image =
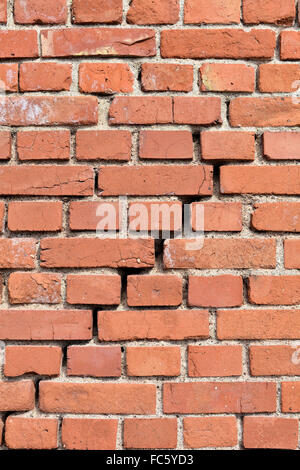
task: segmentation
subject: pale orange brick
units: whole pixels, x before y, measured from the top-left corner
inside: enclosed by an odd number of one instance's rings
[[[8,448],[13,449],[55,449],[58,445],[57,439],[58,429],[58,418],[25,418],[18,416],[9,416],[6,421],[5,432],[5,442]]]
[[[180,375],[181,363],[181,353],[179,347],[169,347],[164,346],[160,347],[127,347],[126,351],[127,367],[127,374],[130,376],[176,376]]]
[[[70,346],[67,350],[67,372],[69,376],[80,376],[103,377],[119,377],[121,374],[121,346],[115,346],[112,347],[108,346]]]

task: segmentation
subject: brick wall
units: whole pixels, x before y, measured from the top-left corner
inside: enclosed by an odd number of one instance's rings
[[[300,202],[300,101],[297,90],[300,86],[300,34],[296,0],[0,0],[0,258],[1,280],[0,329],[1,364],[0,383],[0,449],[104,449],[297,448],[300,406]],[[175,211],[169,237],[164,236],[166,221],[161,217],[154,227],[160,234],[123,234],[124,213],[134,227],[137,203],[148,210],[139,223],[139,230],[147,230],[151,210],[163,202]],[[181,227],[186,204],[190,204],[192,229],[198,232],[197,211],[204,214],[204,241],[173,237]],[[95,232],[109,207],[113,207],[118,217],[107,226],[107,234]],[[127,197],[120,209],[119,196]]]

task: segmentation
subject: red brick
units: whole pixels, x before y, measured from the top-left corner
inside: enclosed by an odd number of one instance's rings
[[[2,419],[0,421],[0,444],[2,444],[2,440],[4,425]]]
[[[284,245],[284,256],[285,268],[288,269],[299,269],[300,267],[300,240],[292,239],[288,240],[285,240]]]
[[[53,412],[89,414],[155,414],[156,410],[156,386],[151,384],[119,383],[75,383],[53,382],[44,381],[40,383],[40,410],[46,412]]]
[[[245,448],[258,449],[291,449],[296,450],[298,446],[298,430],[299,422],[297,419],[293,419],[277,417],[244,417],[244,430],[243,434],[244,438],[243,440]]]
[[[1,326],[0,335],[0,339],[5,340],[29,340],[33,341],[50,340],[90,340],[92,337],[92,312],[84,310],[11,310],[0,310],[0,322]]]
[[[0,22],[2,23],[6,23],[7,21],[7,0],[0,0]],[[1,443],[1,438],[0,441]],[[1,432],[0,434],[1,436]]]
[[[167,341],[202,338],[209,338],[208,310],[182,310],[142,311],[98,311],[98,322],[99,340],[104,341],[148,340],[165,340]]]
[[[93,195],[94,191],[94,176],[93,169],[87,166],[45,166],[24,165],[20,166],[10,166],[2,167],[0,175],[0,195],[6,195],[57,196],[86,196]]]
[[[25,411],[34,409],[35,405],[35,386],[33,381],[28,380],[24,381],[10,381],[8,382],[0,381],[0,412],[19,411]]]
[[[221,180],[220,185],[222,194],[277,194],[300,195],[300,169],[297,165],[283,166],[241,166],[237,165],[232,166],[221,167]]]
[[[15,201],[13,202],[9,202],[8,207],[8,220],[7,224],[10,231],[17,232],[55,231],[61,230],[62,226],[62,202],[56,202],[36,201],[32,202],[28,201]]]
[[[218,447],[232,447],[236,445],[238,440],[237,431],[237,422],[235,417],[227,416],[225,417],[191,417],[183,419],[183,434],[185,447],[189,448]]]
[[[48,268],[65,267],[81,268],[88,267],[107,267],[148,268],[154,266],[154,240],[150,239],[111,239],[89,238],[74,238],[66,239],[60,238],[54,239],[49,238],[41,240],[41,253],[40,258],[42,267]]]
[[[238,376],[242,374],[242,346],[239,345],[235,346],[190,346],[188,348],[188,367],[189,377],[215,377]]]
[[[72,82],[72,65],[70,64],[52,63],[54,62],[32,63],[29,62],[20,64],[20,91],[58,91],[69,90]]]
[[[81,92],[100,93],[104,94],[125,93],[129,93],[133,91],[134,77],[132,72],[128,64],[116,63],[81,63],[79,66],[79,88]]]
[[[64,418],[62,424],[62,443],[64,448],[72,450],[76,449],[79,450],[112,450],[116,449],[118,420],[114,419],[106,419]]]
[[[209,413],[248,413],[271,412],[276,411],[276,384],[271,382],[197,382],[191,383],[164,383],[163,398],[164,413],[188,414]]]
[[[252,309],[250,310],[222,310],[218,312],[217,329],[218,339],[222,340],[227,339],[250,339],[254,340],[265,339],[300,339],[300,310],[264,309]]]
[[[212,125],[222,123],[221,112],[221,99],[217,97],[181,97],[174,97],[174,123],[177,124],[206,125]]]
[[[194,151],[192,133],[189,131],[165,131],[143,130],[140,132],[139,145],[139,157],[142,159],[192,159]]]
[[[146,275],[142,276],[138,275],[132,275],[127,277],[127,302],[129,306],[179,306],[182,302],[182,279],[174,275],[169,276],[165,275],[161,276],[157,275]]]
[[[203,240],[203,246],[197,249],[197,245],[202,240],[185,240],[175,239],[166,241],[164,251],[164,265],[166,269],[185,269],[189,268],[202,269],[237,269],[260,268],[275,268],[276,264],[275,256],[276,254],[276,244],[275,240],[267,239],[245,239],[232,238],[228,239],[207,239]]]
[[[89,304],[112,305],[117,305],[120,303],[121,287],[121,277],[116,275],[67,275],[67,302],[70,304]]]
[[[52,346],[6,346],[5,355],[4,374],[8,377],[17,377],[28,373],[42,375],[55,376],[60,374],[62,355],[62,351],[60,347]]]
[[[283,382],[281,386],[281,406],[282,412],[287,413],[300,413],[300,382]]]
[[[11,133],[8,131],[4,131],[0,132],[0,160],[5,160],[10,159],[11,155],[11,142],[12,144]]]
[[[142,203],[138,202],[133,202],[129,203],[129,211],[128,215],[129,223],[129,230],[136,231],[146,231],[152,233],[163,231],[169,232],[174,231],[181,231],[182,227],[182,203],[175,201],[170,202],[168,201],[151,202],[143,201]]]
[[[121,374],[121,347],[117,346],[112,347],[94,346],[69,346],[67,352],[67,372],[69,376],[80,376],[103,377],[119,377]]]
[[[14,18],[16,23],[23,24],[62,24],[66,23],[67,19],[67,7],[66,0],[15,0],[14,5]]]
[[[210,0],[209,4],[206,0],[185,0],[184,19],[184,24],[231,24],[240,22],[240,16],[241,0]]]
[[[6,239],[2,238],[0,241],[0,268],[5,269],[11,269],[26,268],[33,269],[35,264],[36,248],[36,240],[28,238],[14,238]]]
[[[18,90],[18,64],[14,63],[15,64],[8,64],[2,63],[4,64],[0,64],[0,89],[1,93],[6,92],[17,92]]]
[[[147,0],[132,0],[127,15],[127,21],[128,23],[144,25],[151,24],[172,24],[176,23],[179,19],[179,0],[151,0],[151,3]]]
[[[293,31],[282,31],[280,34],[280,56],[281,60],[294,60],[300,58],[300,32],[297,30]]]
[[[3,202],[0,202],[0,234],[3,230],[4,219],[5,213],[5,206]]]
[[[166,30],[161,32],[161,54],[163,58],[189,58],[194,59],[217,58],[226,58],[239,59],[254,58],[269,59],[273,57],[275,48],[275,32],[268,29],[253,29],[248,31],[241,29],[203,29],[198,29]]]
[[[188,303],[190,306],[205,307],[226,307],[241,306],[243,303],[243,280],[241,276],[225,275],[218,276],[203,277],[197,276],[189,276],[188,297]]]
[[[36,126],[59,125],[89,125],[98,123],[98,102],[96,97],[88,96],[29,96],[31,97],[19,95],[11,97],[0,97],[0,125],[13,126]]]
[[[212,92],[210,91],[223,92],[253,92],[255,88],[255,70],[253,67],[243,64],[205,63],[200,68],[200,87],[201,91],[205,91]]]
[[[156,346],[152,347],[127,347],[126,351],[127,367],[127,376],[179,376],[181,368],[181,353],[179,347],[169,347],[163,346],[159,347]]]
[[[17,151],[19,160],[23,161],[38,160],[68,160],[70,156],[70,131],[61,130],[59,131],[21,131],[17,133]]]
[[[57,441],[58,427],[58,418],[24,418],[17,416],[9,416],[6,421],[5,432],[5,442],[8,448],[13,449],[39,449],[43,450],[48,449],[56,449],[58,445]]]
[[[137,419],[133,418],[131,419],[125,419],[124,424],[124,447],[127,449],[175,449],[177,445],[177,418],[165,418]]]
[[[262,203],[254,204],[254,211],[252,215],[252,227],[259,231],[267,231],[290,232],[300,232],[300,203],[296,202],[280,202],[276,203]]]
[[[256,376],[277,376],[281,375],[290,376],[296,376],[300,375],[300,351],[298,346],[278,345],[271,345],[263,346],[252,345],[251,344],[249,354],[251,375]]]
[[[282,25],[292,25],[295,19],[296,13],[295,4],[294,0],[278,0],[274,3],[273,1],[259,0],[243,0],[243,19],[244,23],[249,24],[258,24],[262,23]]]
[[[42,57],[101,56],[147,57],[156,55],[156,50],[155,31],[151,29],[101,28],[73,28],[71,29],[42,30],[41,34],[42,52]]]
[[[129,161],[131,158],[131,148],[132,140],[130,131],[116,130],[102,130],[98,131],[90,130],[79,130],[76,135],[76,156],[77,160],[108,160]]]
[[[38,40],[37,31],[33,30],[1,30],[0,33],[1,48],[0,53],[0,58],[5,59],[14,58],[12,59],[21,58],[36,58],[39,56],[38,45]]]
[[[242,207],[240,202],[207,202],[203,203],[191,203],[192,225],[193,231],[203,230],[202,226],[204,222],[204,231],[214,231],[218,232],[225,231],[242,231]],[[199,206],[203,208],[204,220],[201,217],[197,216],[197,211],[199,210]]]
[[[141,165],[132,167],[108,166],[100,168],[98,180],[98,186],[101,192],[101,196],[107,196],[130,195],[134,196],[177,195],[211,195],[213,190],[212,185],[212,166],[206,165],[182,166],[174,166],[158,165],[144,166]]]
[[[83,231],[88,230],[93,231],[97,230],[97,226],[103,220],[102,216],[105,216],[107,208],[106,204],[108,203],[115,209],[115,213],[116,217],[115,220],[109,220],[107,226],[109,229],[119,230],[119,204],[115,202],[111,202],[109,201],[105,202],[98,200],[100,201],[78,201],[70,203],[70,215],[69,224],[71,230],[78,230]],[[105,220],[102,224],[104,225]]]
[[[297,85],[300,78],[300,66],[297,64],[263,64],[259,66],[259,90],[262,92],[272,93],[273,92],[295,92],[299,87]]]
[[[35,273],[18,272],[10,274],[7,285],[10,304],[56,304],[61,302],[61,275],[57,274]]]
[[[283,276],[282,274],[279,276],[251,276],[249,279],[249,285],[248,289],[250,302],[254,304],[267,305],[294,305],[300,303],[300,276]]]
[[[274,96],[272,97],[240,97],[232,100],[229,107],[230,123],[232,127],[276,127],[287,126],[285,127],[298,126],[300,123],[300,111],[297,101],[289,97]]]
[[[73,18],[75,23],[108,23],[117,24],[122,22],[122,18],[123,10],[122,0],[72,0],[72,10]]]
[[[167,96],[162,97],[152,96],[136,96],[132,97],[122,96],[117,96],[112,102],[109,109],[109,125],[130,124],[142,124],[146,125],[155,124],[167,124],[173,122],[173,115],[172,98]]]
[[[193,87],[193,65],[171,64],[143,63],[141,71],[141,79],[142,89],[145,91],[180,91],[185,92],[192,91]]]
[[[254,160],[255,154],[255,134],[250,132],[214,131],[208,131],[206,132],[201,132],[201,155],[203,160]]]
[[[296,132],[264,132],[263,138],[264,156],[270,160],[287,159],[300,159],[300,132]]]

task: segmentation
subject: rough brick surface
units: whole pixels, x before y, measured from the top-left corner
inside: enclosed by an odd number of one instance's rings
[[[299,450],[298,430],[300,407],[300,166],[300,55],[299,0],[0,0],[0,425],[0,449],[100,450],[171,449],[288,449]]]

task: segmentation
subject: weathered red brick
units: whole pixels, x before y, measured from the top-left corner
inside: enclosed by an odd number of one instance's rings
[[[255,230],[262,231],[294,232],[300,232],[300,203],[296,202],[278,202],[276,203],[260,203],[254,204],[254,210],[251,223]]]
[[[25,411],[34,409],[35,405],[35,386],[33,381],[28,380],[26,381],[0,381],[0,412],[17,411]]]
[[[3,63],[1,64],[0,65],[0,90],[2,93],[5,92],[17,92],[18,90],[18,65],[17,63],[11,64],[7,64]]]
[[[5,430],[5,442],[8,448],[13,449],[39,449],[43,450],[48,449],[56,449],[58,445],[57,439],[58,429],[58,425],[59,423],[57,418],[25,418],[17,416],[9,416],[6,421]]]
[[[189,417],[183,419],[183,434],[185,447],[190,448],[217,447],[232,447],[236,445],[238,440],[237,429],[237,421],[235,417],[229,416],[224,417]]]
[[[193,87],[193,65],[171,64],[143,63],[141,71],[141,83],[144,91],[180,91],[185,92],[192,91]]]
[[[5,160],[10,159],[11,155],[11,146],[12,142],[11,133],[8,131],[4,131],[0,132],[0,160]]]
[[[150,239],[111,239],[89,238],[73,238],[68,239],[58,238],[48,238],[41,240],[41,251],[40,258],[42,267],[52,268],[59,267],[72,267],[76,268],[91,267],[120,267],[141,268],[152,267],[154,264],[154,240]]]
[[[71,230],[87,231],[85,230],[95,231],[99,227],[99,223],[101,224],[101,228],[106,228],[112,230],[119,230],[119,205],[117,202],[105,201],[100,201],[81,201],[71,202],[69,208],[70,206],[69,225]],[[107,224],[101,222],[105,216],[107,209],[106,203],[109,203],[109,207],[114,208],[116,216],[114,220],[109,220]]]
[[[41,33],[42,53],[42,57],[95,56],[104,56],[147,57],[156,55],[155,31],[151,29],[131,29],[93,28],[73,28],[71,29],[44,30]],[[19,33],[19,31],[13,31],[13,33]]]
[[[112,450],[116,449],[118,421],[117,419],[108,419],[64,418],[62,424],[62,443],[64,448],[72,450]]]
[[[56,202],[36,201],[32,202],[28,201],[13,201],[8,203],[8,217],[7,226],[10,231],[17,232],[58,231],[62,229],[62,209],[63,207],[62,202]]]
[[[151,384],[119,383],[80,383],[54,382],[42,381],[39,388],[40,392],[39,396],[40,398],[39,405],[41,410],[47,412],[77,413],[88,414],[155,414],[156,408],[156,386]]]
[[[167,124],[173,122],[173,114],[172,99],[171,97],[143,96],[133,96],[133,97],[117,96],[112,102],[109,109],[109,125],[130,124],[143,124],[147,125],[154,124]]]
[[[109,347],[111,346],[102,347],[104,346],[70,346],[67,350],[67,372],[69,376],[81,376],[104,377],[119,377],[121,374],[121,348],[118,346]]]
[[[162,231],[168,232],[175,231],[181,231],[182,227],[182,202],[172,201],[151,201],[153,202],[143,201],[141,206],[141,202],[133,202],[129,203],[128,220],[129,218],[129,230],[136,231],[145,231],[150,233]]]
[[[132,0],[127,15],[127,21],[128,23],[144,25],[151,24],[172,24],[176,23],[179,19],[179,0],[151,0],[151,3],[147,0]]]
[[[219,92],[253,92],[255,88],[255,70],[253,67],[243,64],[205,63],[200,68],[200,90],[210,92],[214,91]]]
[[[134,196],[169,195],[212,195],[212,166],[207,165],[183,166],[174,166],[158,165],[144,166],[140,165],[130,167],[108,166],[100,168],[98,179],[98,185],[102,196],[107,196],[130,195]]]
[[[227,339],[251,339],[255,340],[260,339],[300,339],[300,310],[264,309],[252,309],[250,310],[222,310],[218,311],[217,330],[218,339],[222,340]]]
[[[266,92],[270,93],[275,92],[295,92],[299,87],[298,81],[300,80],[300,66],[297,64],[263,64],[259,66],[259,90],[262,92]]]
[[[294,239],[287,240],[284,241],[284,256],[285,268],[288,269],[299,269],[300,267],[300,240]]]
[[[79,130],[76,135],[76,156],[77,160],[108,160],[129,161],[131,157],[131,148],[132,140],[130,131],[116,130],[102,130],[98,131],[90,130]]]
[[[123,4],[122,6],[123,0],[72,0],[72,10],[73,18],[75,23],[111,23],[116,24],[122,22]]]
[[[127,449],[175,449],[177,445],[177,418],[162,418],[140,419],[130,418],[124,420],[124,447]]]
[[[267,239],[245,239],[232,238],[228,239],[203,239],[203,246],[199,247],[200,240],[185,240],[175,239],[166,241],[164,249],[164,265],[166,269],[185,269],[189,268],[204,269],[236,269],[259,268],[275,268],[276,264],[275,256],[276,254],[276,245],[275,240]]]
[[[27,304],[31,303],[40,304],[53,304],[60,303],[61,299],[61,275],[57,274],[35,273],[18,272],[10,274],[7,285],[8,289],[9,301],[12,304]]]
[[[242,231],[242,207],[240,202],[210,202],[200,203],[196,202],[191,204],[192,228],[195,231],[199,231],[203,230],[208,232],[213,231],[219,232],[226,231]],[[204,221],[199,210],[199,207],[199,206],[203,208]],[[200,214],[200,216],[198,215],[198,210]]]
[[[121,287],[121,280],[120,276],[114,275],[67,275],[67,292],[66,296],[68,304],[84,304],[117,305],[120,303]]]
[[[13,126],[36,126],[59,125],[81,125],[96,124],[98,121],[98,102],[96,97],[88,96],[29,96],[31,97],[19,95],[11,97],[0,97],[0,125]]]
[[[249,352],[250,365],[251,375],[256,376],[277,376],[281,375],[290,376],[296,376],[300,375],[300,350],[298,346],[280,345],[251,345]]]
[[[232,346],[190,346],[188,348],[188,371],[189,377],[215,377],[238,376],[242,374],[242,345]]]
[[[276,417],[244,417],[244,423],[243,442],[245,448],[258,449],[297,449],[298,445],[298,431],[299,421],[295,419]]]
[[[4,374],[8,377],[15,377],[23,375],[27,373],[34,373],[40,375],[56,376],[60,374],[62,355],[62,351],[60,347],[54,346],[6,346],[5,355]]]
[[[33,341],[48,340],[90,340],[92,337],[92,312],[84,310],[0,310],[0,322],[1,326],[0,335],[0,340],[29,340]]]
[[[300,413],[300,382],[283,382],[281,385],[281,406],[282,412],[287,413]]]
[[[273,1],[260,0],[243,0],[243,21],[247,24],[258,24],[262,23],[282,25],[292,25],[294,21],[296,14],[295,2],[292,0],[277,0],[275,4]]]
[[[59,131],[19,131],[17,134],[17,149],[18,157],[21,161],[40,160],[68,160],[70,156],[70,131],[61,130]]]
[[[205,132],[201,132],[201,155],[203,160],[254,160],[255,154],[255,137],[254,133],[248,132],[222,131],[209,131]]]
[[[206,0],[185,0],[184,19],[184,24],[231,24],[240,22],[240,14],[241,0],[210,0],[209,4]]]
[[[66,23],[67,19],[67,4],[66,0],[15,0],[14,5],[14,18],[16,23],[25,24],[62,24]]]
[[[81,63],[79,66],[79,87],[81,92],[109,94],[120,93],[129,93],[133,91],[134,77],[132,72],[128,64],[116,63]]]
[[[226,194],[283,194],[296,195],[300,194],[300,167],[295,165],[285,166],[242,166],[238,165],[232,166],[229,165],[221,167],[221,182],[220,180],[221,193]]]
[[[221,99],[216,97],[181,97],[174,97],[174,123],[179,124],[204,125],[211,125],[219,123],[222,123],[221,112]]]
[[[226,307],[241,306],[243,302],[243,280],[241,276],[227,275],[220,275],[218,276],[211,276],[207,277],[201,276],[189,276],[188,295],[188,303],[190,306],[205,307]]]
[[[0,56],[1,59],[18,58],[36,58],[39,56],[38,45],[38,40],[37,31],[33,30],[22,30],[0,30],[0,39],[1,43]]]
[[[138,275],[132,275],[127,277],[127,302],[129,306],[179,306],[182,302],[182,279],[176,276],[170,275],[165,275],[161,276],[149,275],[142,276]]]
[[[98,311],[98,322],[99,340],[104,341],[147,340],[157,339],[155,340],[177,340],[201,338],[209,338],[208,310],[170,310],[154,311],[148,310],[146,311]]]
[[[163,393],[164,413],[189,414],[204,413],[247,413],[274,412],[276,409],[276,384],[271,382],[194,382],[192,383],[165,383]]]
[[[281,274],[280,276],[251,276],[249,279],[249,285],[248,289],[250,302],[255,304],[266,305],[294,305],[300,303],[300,276],[285,276]]]
[[[300,159],[300,132],[296,132],[265,132],[263,136],[263,144],[264,156],[271,160]]]
[[[33,63],[28,62],[20,64],[20,91],[58,91],[69,90],[72,82],[72,65],[70,64],[55,63],[51,62]]]
[[[36,245],[37,241],[35,239],[25,238],[2,238],[0,241],[0,267],[3,269],[29,268],[30,269],[34,268],[35,263],[36,249]]]
[[[293,31],[282,31],[280,35],[280,56],[281,60],[294,60],[300,58],[300,33],[297,29]]]
[[[7,21],[7,0],[0,0],[0,22],[2,23],[6,23]],[[0,441],[1,443],[1,438]]]
[[[143,130],[140,132],[139,143],[139,157],[142,159],[192,159],[194,151],[192,133],[188,131],[165,131]]]
[[[200,29],[164,30],[161,34],[161,54],[163,58],[189,58],[194,59],[217,58],[233,58],[231,59],[262,58],[269,59],[273,57],[275,48],[275,32],[269,29],[253,29],[248,31],[241,29]]]
[[[127,376],[179,376],[181,367],[181,353],[179,347],[170,347],[162,346],[160,347],[127,347],[126,351],[127,369]]]

